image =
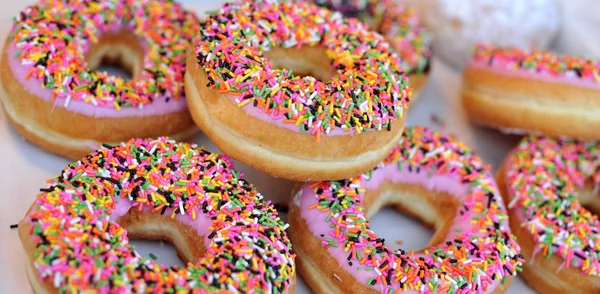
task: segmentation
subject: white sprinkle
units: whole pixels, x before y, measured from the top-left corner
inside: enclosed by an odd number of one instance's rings
[[[71,99],[71,97],[72,96],[68,95],[65,100],[64,107],[67,108]]]
[[[90,213],[94,214],[94,212],[93,208],[91,204],[87,199],[85,202],[87,207],[90,212]]]
[[[94,277],[94,281],[100,281],[102,272],[100,269],[98,269],[95,274]]]
[[[239,293],[236,289],[232,284],[227,284],[227,286],[229,290],[230,291],[234,293]]]
[[[336,274],[335,273],[333,274],[336,279],[340,282],[343,282],[341,278]]]
[[[518,196],[514,196],[511,200],[509,204],[508,203],[508,208],[513,208],[516,204],[519,198]]]
[[[54,285],[56,288],[60,287],[60,284],[62,280],[62,277],[60,272],[56,272],[56,273],[54,277]]]
[[[185,214],[183,203],[183,201],[179,201],[180,214],[183,215]]]

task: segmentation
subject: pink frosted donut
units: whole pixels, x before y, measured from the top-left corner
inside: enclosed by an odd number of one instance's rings
[[[319,293],[397,293],[401,292],[420,293],[504,293],[513,278],[521,268],[523,261],[519,247],[510,231],[505,207],[489,169],[469,148],[439,133],[420,127],[407,127],[401,140],[386,159],[374,169],[357,177],[337,181],[306,183],[297,188],[289,215],[291,239],[298,257],[297,261],[299,272],[312,288]],[[370,228],[368,219],[384,205],[393,205],[435,227],[436,232],[428,247],[417,252],[400,249],[394,250]]]
[[[277,293],[293,292],[295,285],[295,265],[290,243],[285,232],[287,225],[282,222],[273,206],[263,200],[263,196],[234,169],[232,159],[209,152],[197,146],[160,138],[156,140],[132,140],[114,147],[105,146],[63,169],[57,177],[48,181],[48,186],[42,189],[19,226],[19,234],[27,256],[27,268],[29,280],[35,293]],[[167,240],[173,243],[186,266],[167,266],[139,255],[129,238]]]
[[[528,259],[521,277],[539,293],[600,293],[600,222],[597,215],[600,210],[598,195],[600,184],[600,141],[582,141],[570,139],[557,139],[539,136],[530,136],[523,139],[517,147],[505,158],[502,166],[497,174],[498,184],[508,205],[511,229],[519,239],[523,255]]]
[[[50,151],[74,159],[80,158],[104,143],[122,142],[134,137],[153,137],[168,135],[176,138],[187,137],[196,130],[187,109],[183,80],[185,69],[185,55],[199,23],[194,14],[173,1],[163,0],[113,0],[83,1],[43,0],[24,9],[15,19],[14,25],[2,52],[2,71],[0,75],[0,100],[9,119],[20,134],[34,143]],[[127,79],[95,70],[102,62],[117,63],[132,72],[132,79]]]
[[[513,133],[540,133],[555,136],[564,136],[587,140],[600,138],[600,62],[593,60],[555,54],[547,51],[525,51],[510,47],[498,47],[490,45],[477,45],[471,61],[464,72],[462,93],[463,103],[470,118],[479,123]]]

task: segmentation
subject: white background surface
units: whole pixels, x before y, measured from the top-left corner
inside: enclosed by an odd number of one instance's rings
[[[9,293],[31,293],[26,276],[23,251],[16,230],[9,229],[10,224],[16,224],[21,220],[40,188],[45,186],[45,180],[54,176],[69,162],[65,159],[50,154],[25,141],[17,135],[8,122],[4,113],[0,111],[0,294]],[[496,167],[503,157],[518,141],[518,137],[504,135],[495,131],[472,126],[467,121],[459,104],[460,74],[449,68],[438,60],[434,60],[431,78],[420,98],[408,115],[409,124],[422,124],[454,135],[474,148],[485,161]],[[586,9],[593,0],[568,0],[570,6],[565,9],[565,30],[558,40],[557,47],[564,51],[592,56],[599,55],[591,49],[599,47],[589,38],[598,32],[592,29],[600,20],[594,18],[594,9]],[[422,249],[427,243],[433,232],[421,226],[419,222],[403,216],[392,209],[384,209],[371,220],[372,228],[387,240],[390,247]],[[259,191],[274,202],[286,201],[290,195],[291,182],[274,178],[238,164],[237,169],[243,171],[247,180],[256,185]],[[134,241],[141,253],[147,255],[152,252],[158,257],[158,261],[168,265],[180,263],[173,249],[170,245],[159,242]],[[12,24],[12,19],[26,4],[34,1],[14,1],[2,0],[0,4],[0,40],[4,40]],[[185,4],[199,12],[219,7],[223,0],[208,0],[200,1],[186,0]],[[508,293],[534,293],[519,279],[515,279]],[[192,140],[212,151],[219,150],[201,133]],[[300,277],[298,281],[297,293],[311,293]],[[434,123],[434,116],[440,118],[442,123]],[[577,15],[577,19],[567,17]]]

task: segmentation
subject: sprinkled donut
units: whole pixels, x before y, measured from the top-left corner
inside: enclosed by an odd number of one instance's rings
[[[415,101],[419,96],[418,94],[425,84],[428,76],[432,54],[431,47],[432,38],[421,25],[420,17],[414,9],[408,5],[407,0],[396,1],[388,0],[379,1],[375,0],[343,1],[325,0],[314,0],[316,4],[332,10],[339,11],[349,17],[356,17],[361,21],[365,23],[371,28],[376,30],[386,37],[387,39],[402,59],[402,67],[406,70],[405,74],[408,76],[413,92],[411,99],[411,103]]]
[[[374,169],[357,177],[337,181],[308,183],[298,187],[289,213],[290,235],[296,253],[299,272],[313,289],[321,293],[368,293],[372,292],[391,293],[405,292],[434,293],[504,293],[513,278],[521,268],[523,261],[519,247],[510,231],[505,208],[489,169],[468,147],[446,136],[422,127],[407,127],[401,140],[385,160]],[[393,204],[438,229],[427,248],[418,252],[392,249],[370,229],[368,219],[385,204]]]
[[[498,183],[508,205],[509,211],[510,226],[518,238],[523,254],[529,262],[525,263],[522,276],[531,287],[540,293],[600,293],[600,220],[583,205],[588,205],[597,214],[600,210],[600,205],[597,198],[600,185],[600,144],[596,141],[583,142],[571,139],[555,139],[537,136],[531,136],[524,139],[506,158],[502,167],[497,174]]]
[[[19,226],[19,234],[28,258],[27,263],[28,277],[35,293],[53,293],[97,291],[101,293],[159,293],[182,292],[209,293],[228,291],[232,293],[244,292],[271,293],[292,292],[295,284],[295,265],[290,243],[284,231],[286,227],[271,204],[265,203],[261,194],[237,172],[233,169],[233,163],[229,158],[209,152],[196,146],[160,138],[156,140],[133,140],[114,147],[107,146],[66,167],[59,176],[48,181],[48,187],[43,189]],[[185,267],[167,267],[139,255],[129,241],[129,237],[170,240],[176,247],[181,258],[189,264]]]
[[[406,109],[411,91],[399,57],[381,35],[370,31],[355,19],[346,19],[339,13],[334,13],[310,3],[293,3],[289,1],[265,0],[225,4],[218,12],[208,16],[196,44],[196,54],[188,54],[186,81],[186,90],[191,113],[196,123],[217,145],[223,152],[248,165],[276,176],[297,180],[327,180],[343,178],[366,171],[384,158],[399,139],[404,123]]]
[[[105,143],[115,144],[136,137],[156,137],[166,135],[176,138],[192,136],[196,129],[187,108],[183,86],[186,54],[199,22],[193,13],[185,10],[181,5],[169,0],[113,0],[83,1],[42,0],[27,7],[17,16],[2,53],[1,67],[7,69],[0,72],[0,100],[9,119],[20,134],[46,150],[77,160]],[[121,64],[132,73],[133,78],[128,79],[95,70],[103,61]]]
[[[464,72],[463,91],[463,103],[470,118],[481,124],[498,128],[506,132],[544,134],[554,136],[563,136],[585,140],[593,140],[600,139],[600,62],[571,56],[564,56],[544,51],[533,51],[529,52],[509,47],[504,48],[487,45],[478,45],[474,52],[473,59]]]

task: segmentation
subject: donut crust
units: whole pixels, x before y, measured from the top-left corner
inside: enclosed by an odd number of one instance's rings
[[[225,154],[254,168],[278,177],[300,181],[312,181],[333,180],[353,176],[367,171],[385,158],[401,137],[405,118],[397,118],[391,122],[391,131],[383,130],[379,131],[373,130],[361,134],[330,136],[322,135],[318,143],[314,135],[289,130],[261,120],[250,115],[236,105],[229,97],[225,97],[216,90],[207,87],[207,74],[197,63],[194,52],[188,52],[185,82],[186,95],[193,119],[200,128],[218,147]]]
[[[488,70],[469,67],[465,70],[463,78],[462,101],[464,107],[471,120],[483,125],[519,133],[539,133],[554,136],[565,136],[585,140],[593,140],[600,139],[600,93],[597,89],[580,87],[563,83],[556,83],[522,77],[499,74]]]

